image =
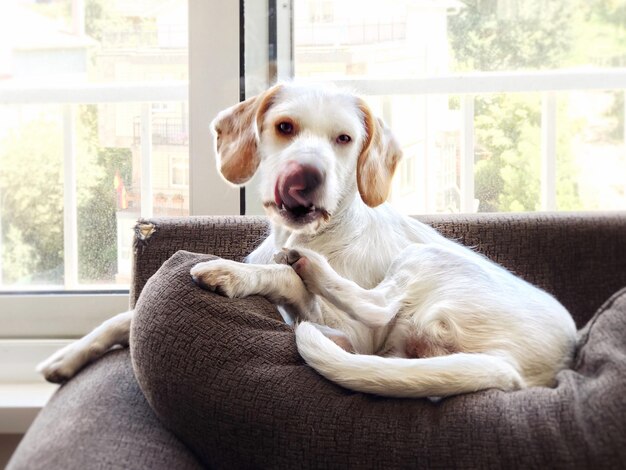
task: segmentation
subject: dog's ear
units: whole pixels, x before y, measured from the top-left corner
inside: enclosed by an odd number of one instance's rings
[[[392,178],[398,163],[402,156],[402,151],[396,139],[382,121],[374,116],[368,106],[360,99],[357,105],[363,114],[364,125],[366,132],[366,137],[357,162],[357,181],[359,192],[363,201],[370,207],[375,207],[385,202],[389,194]]]
[[[243,185],[255,174],[260,162],[260,156],[258,152],[258,146],[260,131],[264,116],[276,98],[281,86],[277,85],[258,95],[248,99],[219,113],[211,125],[216,140],[217,169],[227,181],[236,185]]]

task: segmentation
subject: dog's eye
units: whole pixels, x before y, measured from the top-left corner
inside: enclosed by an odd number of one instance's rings
[[[346,144],[350,142],[351,142],[351,137],[348,135],[344,134],[337,136],[336,142],[340,144]]]
[[[292,134],[294,130],[294,126],[292,123],[287,121],[279,122],[276,126],[276,128],[281,134],[288,135]]]

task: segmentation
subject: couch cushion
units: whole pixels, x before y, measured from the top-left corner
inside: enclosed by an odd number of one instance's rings
[[[39,414],[22,440],[8,465],[7,470],[21,470],[44,469],[49,470],[120,469],[147,468],[157,470],[200,470],[202,465],[183,443],[162,426],[145,399],[134,377],[128,349],[113,351],[83,370],[74,378],[59,389]]]
[[[474,467],[619,467],[626,458],[626,402],[623,392],[626,388],[626,291],[616,294],[583,330],[575,369],[560,372],[556,388],[535,387],[516,392],[493,390],[448,398],[436,403],[426,400],[384,398],[350,391],[325,380],[303,362],[297,352],[292,328],[283,323],[274,307],[262,297],[230,300],[198,288],[189,277],[189,268],[212,257],[179,251],[149,280],[139,299],[131,337],[132,357],[137,378],[150,404],[164,423],[196,452],[206,465],[220,467],[325,468]]]

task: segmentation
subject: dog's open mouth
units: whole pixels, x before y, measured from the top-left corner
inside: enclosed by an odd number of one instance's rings
[[[263,206],[267,209],[274,209],[278,215],[291,224],[300,225],[306,225],[320,219],[326,220],[331,216],[325,209],[316,207],[315,205],[303,206],[305,205],[298,205],[291,207],[281,204],[280,207],[274,202],[265,202]]]
[[[278,216],[282,222],[294,229],[303,228],[316,222],[325,221],[331,216],[324,208],[316,206],[318,199],[316,195],[320,190],[323,179],[322,173],[315,166],[302,164],[292,161],[286,165],[276,182],[273,201],[264,202],[265,209],[270,213]]]

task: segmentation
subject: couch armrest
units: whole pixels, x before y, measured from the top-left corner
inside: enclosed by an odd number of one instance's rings
[[[626,285],[626,212],[603,213],[548,213],[449,215],[419,216],[417,219],[433,226],[444,235],[474,248],[530,282],[545,289],[554,295],[570,310],[578,326],[582,326],[609,296]],[[156,218],[140,221],[138,227],[143,227],[146,234],[154,227],[154,233],[144,237],[138,228],[135,244],[134,273],[131,290],[131,303],[134,304],[147,280],[171,256],[179,250],[211,254],[230,259],[240,260],[258,246],[268,233],[269,225],[265,217],[219,217]]]
[[[131,308],[133,307],[147,280],[160,268],[163,263],[179,250],[186,250],[191,252],[211,254],[224,258],[240,261],[263,241],[269,232],[269,224],[266,218],[251,216],[203,216],[201,217],[167,218],[155,218],[139,220],[135,230],[133,269],[130,297]]]

